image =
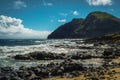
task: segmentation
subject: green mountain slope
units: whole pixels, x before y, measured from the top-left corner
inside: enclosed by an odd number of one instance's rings
[[[120,19],[112,15],[105,12],[101,12],[97,11],[96,12],[92,12],[89,14],[88,15],[86,18],[87,19],[73,19],[72,21],[61,26],[53,32],[48,36],[48,39],[55,39],[70,38],[93,38],[99,36],[106,35],[104,34],[109,34],[113,33],[120,32]]]

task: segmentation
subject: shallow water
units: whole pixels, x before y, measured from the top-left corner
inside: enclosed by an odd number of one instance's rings
[[[36,66],[40,64],[47,64],[51,62],[58,62],[58,63],[62,61],[63,60],[55,60],[49,61],[51,60],[47,61],[48,60],[42,61],[44,60],[38,61],[31,61],[15,60],[10,58],[7,56],[12,56],[18,54],[27,54],[31,52],[38,51],[42,52],[42,51],[55,53],[57,54],[64,53],[69,55],[79,53],[85,51],[89,51],[86,49],[80,49],[76,47],[80,46],[78,47],[83,46],[90,47],[94,45],[92,44],[83,44],[84,40],[80,39],[63,39],[59,40],[0,40],[0,67],[7,67],[7,66],[16,68],[16,69],[20,67],[21,66],[25,66],[29,67],[32,66]],[[84,64],[85,65],[94,64],[98,64],[98,61],[97,63],[92,62],[92,64],[89,60],[87,61],[82,61],[84,62],[78,61]],[[94,49],[90,49],[92,50],[88,50],[90,51],[94,51]]]

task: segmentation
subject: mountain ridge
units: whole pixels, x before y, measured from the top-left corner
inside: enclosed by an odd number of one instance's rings
[[[75,18],[71,21],[63,25],[62,25],[59,27],[48,36],[48,39],[56,39],[71,38],[92,38],[100,36],[107,34],[116,33],[116,32],[120,32],[120,19],[110,14],[105,12],[96,11],[94,12],[89,13],[87,17],[85,19],[81,18]]]

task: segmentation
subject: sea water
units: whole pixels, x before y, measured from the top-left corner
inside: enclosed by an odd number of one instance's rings
[[[10,56],[13,56],[19,54],[28,54],[32,52],[38,51],[41,52],[46,51],[44,52],[49,52],[53,53],[58,54],[64,53],[69,55],[74,54],[81,51],[85,51],[87,49],[80,49],[76,47],[81,46],[93,46],[93,44],[86,44],[82,43],[85,41],[82,39],[53,39],[49,40],[45,39],[1,39],[0,42],[0,67],[9,67],[7,66],[11,67],[18,68],[21,66],[28,66],[26,67],[36,66],[40,64],[47,64],[51,62],[60,62],[63,60],[38,60],[40,61],[34,60],[31,61],[27,60],[28,61],[22,60],[16,60],[11,58]]]

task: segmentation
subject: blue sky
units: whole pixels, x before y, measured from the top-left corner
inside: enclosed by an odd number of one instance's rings
[[[102,11],[107,12],[114,15],[118,17],[120,17],[120,4],[119,6],[120,0],[0,0],[0,17],[1,15],[0,22],[0,37],[2,38],[39,38],[44,38],[58,27],[63,24],[70,21],[74,18],[85,18],[87,15],[88,14],[93,11]],[[24,31],[24,29],[27,30],[28,28],[29,33],[25,33],[21,35],[22,31]],[[5,24],[4,26],[3,23],[4,22],[6,21],[7,25],[9,23],[11,23],[13,24],[11,25],[7,26],[7,29]],[[33,35],[32,37],[32,32],[37,31],[35,35]],[[16,21],[17,21],[18,25],[14,24],[13,23]],[[36,36],[37,34],[38,31],[40,36]],[[22,26],[22,28],[20,27],[18,28],[19,25],[20,26]],[[26,36],[30,34],[31,36]],[[15,31],[14,29],[13,27],[15,27]],[[27,35],[25,36],[23,37],[23,35]],[[14,20],[15,17],[16,20]],[[20,30],[21,28],[21,31],[18,31]],[[8,33],[12,32],[11,33],[11,34]],[[11,19],[12,21],[9,20]],[[17,33],[18,35],[15,34]],[[13,29],[13,33],[12,31]],[[7,34],[6,32],[7,30]]]

